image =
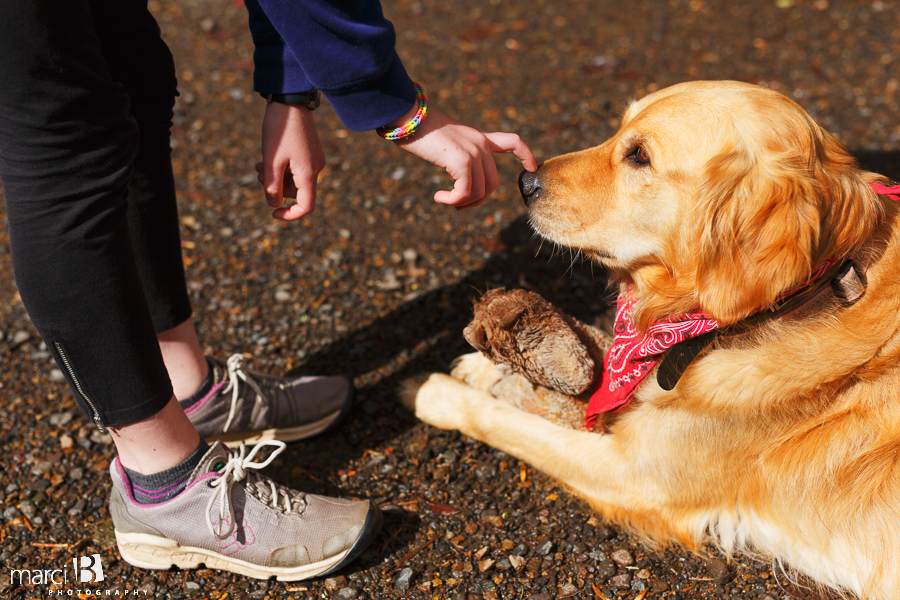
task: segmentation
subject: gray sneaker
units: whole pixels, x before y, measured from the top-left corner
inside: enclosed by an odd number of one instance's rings
[[[233,447],[240,443],[253,444],[266,440],[294,441],[307,438],[322,432],[342,419],[351,410],[354,394],[352,382],[344,377],[323,377],[305,376],[290,378],[270,376],[247,369],[242,355],[234,354],[225,363],[210,357],[214,385],[207,395],[185,411],[200,434],[210,443],[217,440]]]
[[[275,577],[286,582],[307,579],[336,571],[357,557],[380,530],[382,519],[380,510],[370,501],[353,501],[306,494],[281,486],[254,471],[265,467],[285,447],[283,442],[267,441],[257,446],[247,455],[245,446],[230,452],[221,444],[214,444],[193,472],[184,491],[168,501],[158,504],[139,504],[134,500],[131,485],[117,457],[110,467],[113,483],[110,506],[118,547],[123,558],[132,565],[149,569],[194,568],[204,563],[207,568],[224,570],[260,579]],[[258,450],[265,445],[278,447],[265,462],[252,462]]]

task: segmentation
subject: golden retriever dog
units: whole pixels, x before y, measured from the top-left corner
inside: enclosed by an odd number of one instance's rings
[[[533,227],[545,239],[576,250],[605,266],[622,291],[634,295],[633,321],[638,330],[674,315],[699,310],[717,321],[721,332],[685,368],[672,389],[664,390],[652,372],[637,387],[629,404],[608,416],[605,434],[564,428],[492,396],[486,390],[497,378],[494,365],[477,353],[463,357],[451,375],[432,374],[410,382],[402,397],[421,420],[443,429],[455,429],[528,462],[582,495],[603,518],[625,525],[656,544],[680,543],[694,550],[711,541],[729,555],[739,551],[772,558],[849,597],[900,600],[900,227],[897,202],[885,190],[886,178],[860,169],[844,147],[789,98],[765,88],[736,82],[690,82],[663,89],[629,105],[618,132],[602,145],[549,160],[521,184]],[[806,285],[815,267],[835,256],[840,265],[852,258],[857,278],[868,282],[862,297],[844,298],[837,290],[835,271]],[[791,301],[800,308],[786,313],[779,304]],[[800,300],[784,293],[803,285]],[[805,304],[802,293],[821,298]]]

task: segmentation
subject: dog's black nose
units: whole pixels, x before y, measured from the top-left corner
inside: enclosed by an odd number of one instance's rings
[[[538,198],[542,190],[538,175],[535,173],[527,171],[522,171],[518,179],[519,188],[526,206],[528,206]]]

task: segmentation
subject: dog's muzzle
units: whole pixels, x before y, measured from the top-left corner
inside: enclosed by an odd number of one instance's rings
[[[522,171],[519,176],[518,183],[519,188],[526,206],[530,206],[534,202],[540,197],[542,190],[539,177],[536,172]]]

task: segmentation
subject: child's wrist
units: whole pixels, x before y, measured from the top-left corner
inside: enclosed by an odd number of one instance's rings
[[[387,124],[384,128],[389,128],[391,129],[400,127],[405,124],[412,120],[418,111],[418,103],[416,103],[409,111],[399,118],[394,120]]]
[[[415,134],[427,116],[428,108],[428,103],[424,88],[418,83],[414,82],[416,92],[417,104],[401,118],[383,127],[377,128],[376,131],[380,136],[388,140],[395,141],[402,140],[410,137]]]

